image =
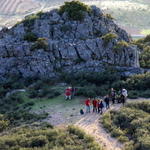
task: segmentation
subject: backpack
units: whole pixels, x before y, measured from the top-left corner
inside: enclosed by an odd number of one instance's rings
[[[123,89],[122,94],[125,98],[126,97],[128,96],[127,90],[125,89]]]
[[[80,114],[83,115],[84,113],[83,109],[80,109]]]

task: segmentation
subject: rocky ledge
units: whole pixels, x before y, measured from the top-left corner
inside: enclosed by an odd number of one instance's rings
[[[71,20],[68,16],[67,12],[60,14],[58,9],[53,10],[49,12],[43,13],[39,13],[35,15],[28,16],[21,22],[10,29],[3,29],[0,33],[0,77],[4,77],[8,74],[18,74],[24,77],[32,76],[47,77],[54,77],[58,75],[61,71],[66,72],[90,71],[99,72],[104,70],[106,65],[111,66],[116,66],[119,68],[126,68],[126,71],[132,72],[134,73],[139,72],[139,53],[137,47],[134,45],[130,44],[130,37],[124,30],[117,26],[109,15],[103,13],[100,9],[95,6],[90,6],[92,11],[91,13],[84,12],[84,19],[81,21]]]

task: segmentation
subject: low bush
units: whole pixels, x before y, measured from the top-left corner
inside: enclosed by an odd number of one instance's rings
[[[24,124],[33,123],[33,122],[41,120],[46,118],[48,115],[47,113],[38,114],[32,113],[27,112],[29,111],[23,110],[19,110],[17,111],[16,111],[5,114],[6,118],[10,121],[11,128],[13,126],[18,126],[22,124]]]
[[[146,73],[144,74],[140,74],[132,76],[127,79],[125,83],[126,84],[126,88],[132,90],[142,90],[140,91],[148,90],[150,87],[149,88],[150,82],[150,73]]]
[[[150,89],[143,91],[139,91],[139,97],[150,98]]]
[[[140,58],[140,66],[144,68],[150,68],[150,59],[149,61],[150,53],[150,35],[145,36],[147,37],[138,40],[133,43],[135,44],[139,47],[141,51]]]
[[[93,98],[91,97],[96,97],[97,95],[94,89],[95,88],[87,87],[81,87],[83,88],[79,88],[76,94],[76,95],[81,96],[90,97]]]
[[[144,38],[144,42],[150,42],[150,35],[148,35]]]
[[[4,117],[4,115],[0,114],[0,132],[1,132],[6,129],[9,125],[9,121],[5,119],[7,118]]]
[[[112,20],[114,19],[111,14],[105,14],[105,17]]]
[[[140,66],[144,68],[150,68],[150,58],[149,60],[150,56],[150,46],[145,47],[147,48],[143,48],[145,49],[141,52],[140,57]]]
[[[113,48],[114,51],[117,52],[121,52],[125,47],[126,49],[129,45],[126,41],[122,40],[123,41],[119,41]]]
[[[134,90],[130,90],[128,94],[128,97],[132,99],[137,99],[138,98],[140,94],[139,95],[139,91]]]
[[[7,149],[11,150],[18,149],[26,149],[35,150],[33,149],[40,150],[87,150],[102,150],[102,148],[96,143],[94,141],[91,137],[86,135],[84,132],[79,129],[72,126],[70,126],[66,129],[46,128],[43,129],[37,128],[32,129],[27,127],[15,129],[13,130],[9,133],[5,135],[3,134],[0,138],[0,146],[3,150]]]
[[[29,32],[24,35],[24,40],[28,41],[29,42],[35,42],[36,41],[38,37],[36,36],[37,35],[31,32]]]
[[[143,102],[129,103],[126,105],[127,107],[132,108],[140,109],[146,112],[150,113],[150,102],[148,101],[143,101]]]
[[[35,14],[31,14],[33,15],[26,16],[24,20],[22,21],[25,27],[31,28],[34,24],[35,20],[39,18],[39,15]]]
[[[65,12],[67,12],[70,19],[75,20],[77,20],[82,21],[84,18],[84,12],[90,13],[91,12],[91,8],[83,3],[79,1],[73,1],[69,2],[65,2],[65,4],[61,6],[59,11],[61,15],[62,14]]]
[[[120,109],[122,110],[116,111],[111,111],[105,114],[104,114],[102,122],[103,126],[110,132],[112,136],[117,137],[119,141],[124,142],[125,142],[125,150],[146,150],[150,149],[150,143],[149,145],[150,135],[149,125],[150,127],[150,114],[149,116],[150,110],[150,102],[148,101],[145,101],[141,102],[135,102],[129,103],[124,107]],[[130,143],[129,141],[130,139]]]
[[[113,33],[108,33],[106,34],[101,37],[104,41],[104,45],[107,46],[108,43],[114,39],[115,39],[119,36],[117,34]]]
[[[45,38],[38,38],[37,40],[32,46],[31,50],[34,51],[36,49],[44,49],[46,51],[48,48],[48,40]]]

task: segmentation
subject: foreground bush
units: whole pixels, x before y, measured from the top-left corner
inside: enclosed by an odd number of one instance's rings
[[[11,133],[7,133],[7,134],[0,137],[0,148],[2,148],[4,150],[18,150],[22,149],[35,150],[60,150],[102,150],[98,144],[94,142],[93,138],[92,138],[79,129],[72,126],[70,126],[66,129],[49,129],[51,128],[38,129],[22,128],[11,131]]]
[[[150,124],[150,103],[149,101],[145,101],[143,102],[138,102],[128,103],[125,107],[118,111],[111,111],[105,114],[104,114],[102,122],[103,126],[111,133],[111,135],[118,138],[118,140],[125,143],[125,150],[149,150],[150,148]]]
[[[9,125],[9,121],[5,119],[7,118],[4,117],[4,115],[0,114],[0,132],[1,132],[6,129]]]

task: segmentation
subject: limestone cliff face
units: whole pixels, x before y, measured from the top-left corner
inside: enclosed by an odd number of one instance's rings
[[[92,14],[85,13],[85,17],[83,21],[75,21],[71,20],[67,17],[67,13],[60,15],[57,10],[53,10],[49,12],[45,13],[28,23],[24,22],[21,23],[8,30],[2,30],[0,34],[0,77],[3,77],[7,74],[19,74],[25,77],[29,76],[52,77],[58,75],[59,71],[92,71],[101,71],[105,69],[104,67],[106,64],[110,65],[123,67],[130,68],[139,68],[139,62],[138,58],[139,56],[137,48],[135,45],[130,45],[121,47],[119,51],[115,51],[114,48],[119,41],[124,41],[129,42],[130,38],[126,32],[120,28],[110,19],[103,14],[100,9],[96,8],[95,6],[91,6],[92,10]],[[27,33],[31,32],[39,38],[44,38],[46,44],[46,48],[38,46],[35,46],[36,41],[34,42],[30,42],[24,39]],[[103,37],[109,33],[113,33],[118,36],[106,42],[105,38]]]

